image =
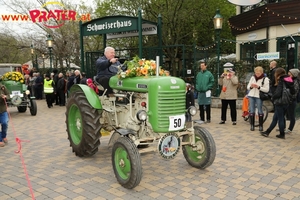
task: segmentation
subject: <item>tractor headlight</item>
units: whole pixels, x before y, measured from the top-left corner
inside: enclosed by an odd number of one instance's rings
[[[197,111],[196,107],[194,106],[190,106],[188,109],[188,113],[193,116],[196,115]]]
[[[27,89],[25,92],[26,95],[29,95],[30,93],[29,89],[28,91]]]
[[[142,110],[139,110],[136,115],[137,119],[140,121],[146,121],[147,117],[147,115],[146,111]]]

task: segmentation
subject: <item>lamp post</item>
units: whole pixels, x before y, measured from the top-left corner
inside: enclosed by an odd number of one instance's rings
[[[30,47],[31,48],[32,62],[33,68],[37,69],[38,71],[38,63],[37,54],[35,54],[35,60],[34,57],[34,47],[32,43]]]
[[[52,72],[52,52],[53,44],[53,40],[50,34],[48,34],[46,42],[47,42],[47,46],[49,50],[49,54],[50,64],[50,72]]]
[[[31,50],[32,62],[32,67],[35,68],[34,59],[34,48],[32,43],[30,46]]]
[[[42,54],[43,64],[43,68],[45,68],[45,64],[44,59],[45,61],[45,56],[46,55]]]
[[[218,8],[216,11],[216,15],[215,15],[213,20],[214,24],[214,28],[216,33],[217,45],[217,78],[219,78],[220,74],[220,32],[222,28],[223,21],[223,17],[221,16],[220,11]],[[217,92],[216,96],[218,97],[220,93],[220,87],[218,83],[217,84]]]

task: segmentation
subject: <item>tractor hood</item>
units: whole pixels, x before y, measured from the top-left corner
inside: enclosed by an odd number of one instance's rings
[[[153,90],[155,88],[159,90],[176,90],[180,89],[185,91],[185,82],[181,79],[176,77],[168,76],[148,76],[132,77],[128,78],[120,79],[116,76],[114,76],[110,78],[109,84],[111,88],[118,90],[128,91],[141,92],[149,92],[150,88],[150,86]]]

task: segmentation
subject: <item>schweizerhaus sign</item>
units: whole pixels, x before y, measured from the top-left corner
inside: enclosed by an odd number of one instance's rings
[[[106,22],[102,24],[95,24],[97,23],[92,24],[88,24],[87,27],[87,31],[96,31],[101,30],[118,29],[124,27],[128,27],[132,26],[132,22],[131,20],[125,21],[121,21],[117,20],[114,22]]]
[[[92,20],[84,24],[83,25],[83,35],[87,36],[88,35],[107,34],[107,39],[126,37],[138,36],[139,32],[138,31],[138,19],[137,17],[125,16],[115,16],[111,17],[106,17],[99,19]],[[157,34],[157,24],[143,19],[142,22],[142,35],[153,35]]]

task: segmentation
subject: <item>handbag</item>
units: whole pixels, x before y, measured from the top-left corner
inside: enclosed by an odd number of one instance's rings
[[[292,101],[292,96],[288,88],[287,89],[284,81],[283,82],[283,87],[282,94],[280,98],[274,100],[274,104],[277,105],[286,105],[291,104],[293,100]]]
[[[259,96],[262,101],[267,100],[269,100],[269,94],[265,92],[259,91]],[[265,77],[264,76],[262,83],[261,87],[262,86],[264,85],[264,83]]]

